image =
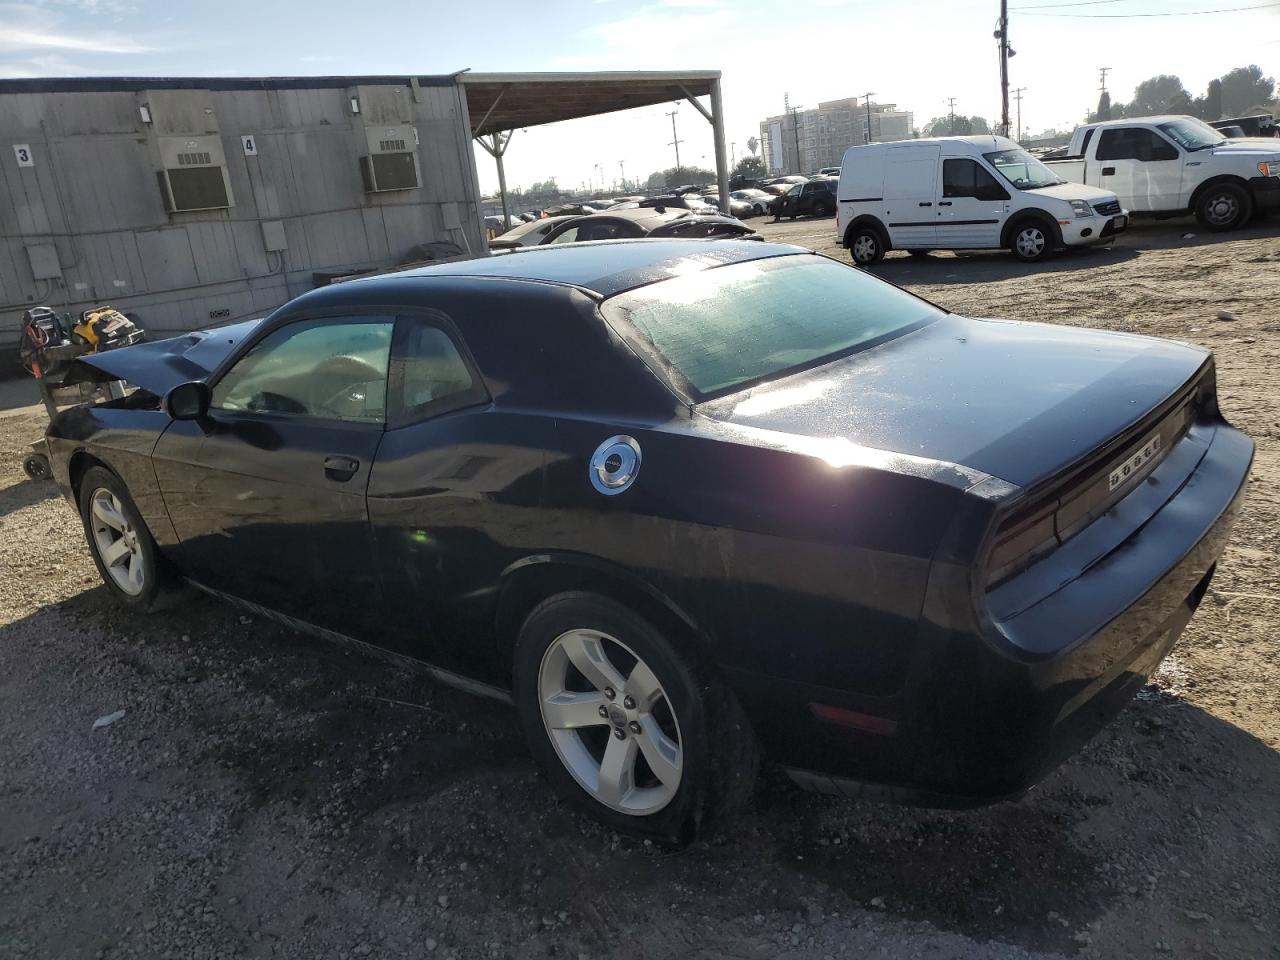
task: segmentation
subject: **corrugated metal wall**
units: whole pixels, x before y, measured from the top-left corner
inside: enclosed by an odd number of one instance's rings
[[[402,262],[416,244],[446,239],[477,253],[483,249],[465,101],[453,83],[412,88],[406,83],[293,89],[140,90],[0,93],[0,307],[0,347],[15,345],[22,310],[38,302],[74,312],[105,302],[135,314],[149,331],[162,334],[264,313],[313,286],[312,273],[386,267]],[[156,175],[161,167],[159,137],[216,133],[225,154],[234,207],[224,210],[168,214]],[[382,193],[365,192],[358,159],[368,152],[367,128],[405,123],[416,129],[420,188]],[[26,247],[54,244],[62,279],[35,280]],[[288,249],[268,253],[260,224],[282,220]],[[33,165],[20,167],[12,145],[28,144]],[[253,136],[257,155],[246,155],[241,136]],[[144,123],[139,108],[146,103],[153,121]],[[352,114],[350,98],[360,101],[360,114]]]

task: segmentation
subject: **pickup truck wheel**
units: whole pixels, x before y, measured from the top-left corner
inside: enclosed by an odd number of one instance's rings
[[[1212,186],[1205,191],[1198,201],[1196,211],[1197,218],[1203,227],[1211,231],[1217,232],[1235,229],[1241,226],[1252,216],[1253,208],[1252,199],[1246,190],[1237,184],[1227,182]]]
[[[1010,250],[1016,257],[1024,262],[1037,262],[1046,258],[1052,251],[1052,246],[1047,229],[1038,221],[1024,221],[1015,226],[1010,236]]]
[[[856,265],[862,267],[868,267],[879,263],[883,260],[885,252],[884,243],[878,231],[869,226],[863,226],[855,230],[849,244],[850,255]]]

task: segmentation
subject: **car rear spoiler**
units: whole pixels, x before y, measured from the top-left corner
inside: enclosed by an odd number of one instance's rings
[[[177,337],[81,356],[72,365],[64,383],[124,381],[160,397],[181,383],[205,379],[247,338],[261,325],[262,318],[217,328],[197,331]]]

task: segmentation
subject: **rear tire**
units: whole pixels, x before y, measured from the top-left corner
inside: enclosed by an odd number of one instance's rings
[[[1253,202],[1248,190],[1237,184],[1228,182],[1214,185],[1206,189],[1198,201],[1196,207],[1196,216],[1202,227],[1213,232],[1222,232],[1236,229],[1244,225],[1253,215]]]
[[[863,226],[854,229],[849,244],[850,256],[858,267],[868,267],[878,264],[883,260],[885,253],[885,244],[880,232],[870,226]]]
[[[1009,249],[1019,260],[1029,263],[1042,261],[1052,253],[1053,247],[1051,232],[1045,224],[1038,220],[1024,220],[1015,224],[1010,233]]]
[[[674,647],[653,625],[620,603],[594,593],[574,592],[553,596],[534,609],[519,632],[514,659],[514,690],[519,717],[533,755],[559,795],[583,813],[618,832],[680,846],[720,824],[750,796],[758,763],[756,743],[739,705],[724,683]]]
[[[147,612],[155,609],[177,592],[177,578],[161,555],[126,486],[119,477],[103,467],[93,467],[86,471],[80,482],[78,496],[81,517],[91,554],[106,587],[116,601],[126,608]]]

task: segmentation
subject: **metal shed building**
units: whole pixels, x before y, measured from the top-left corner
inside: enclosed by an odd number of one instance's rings
[[[134,314],[150,332],[161,335],[263,314],[331,275],[393,266],[422,257],[422,245],[447,240],[471,255],[486,252],[472,137],[505,146],[515,128],[710,94],[712,111],[696,105],[713,124],[722,153],[718,71],[689,73],[531,74],[290,78],[105,78],[0,80],[0,322],[0,348],[16,344],[22,310],[41,303],[74,313],[104,303]]]

